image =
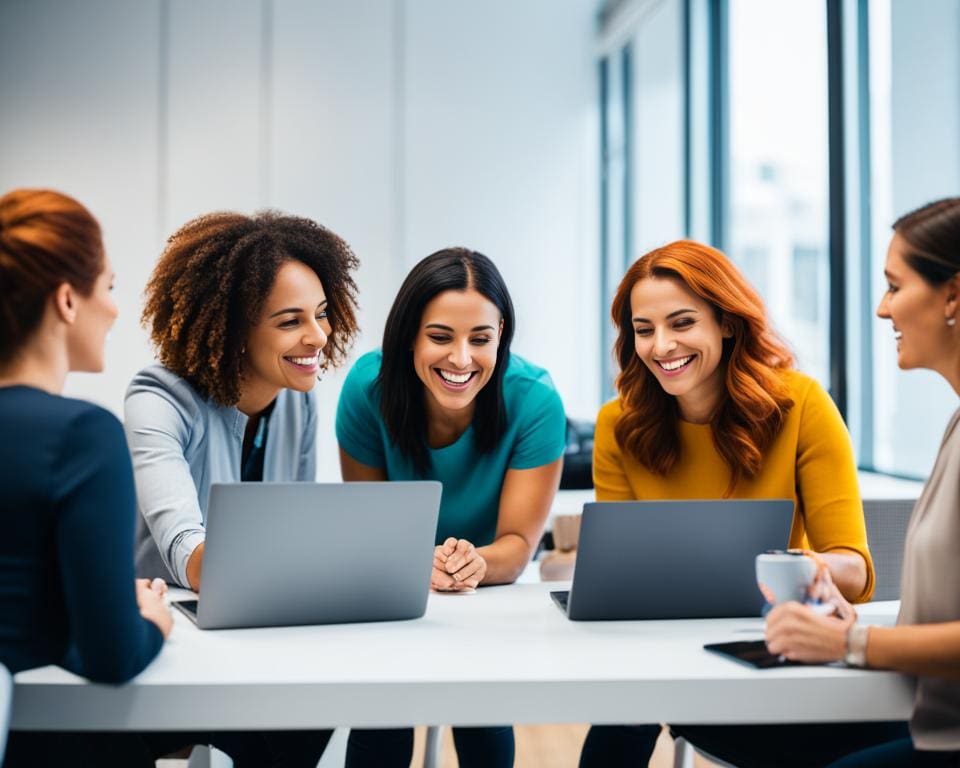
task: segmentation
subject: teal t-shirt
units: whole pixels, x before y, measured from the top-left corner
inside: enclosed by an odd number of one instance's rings
[[[480,547],[492,543],[495,537],[501,488],[507,469],[528,469],[551,463],[565,452],[566,424],[562,402],[547,372],[512,354],[503,381],[507,428],[500,442],[492,452],[482,453],[476,448],[472,424],[451,446],[429,450],[432,466],[425,477],[415,470],[412,460],[402,454],[390,436],[380,411],[380,396],[377,381],[382,357],[379,350],[364,355],[354,364],[346,379],[337,408],[336,433],[340,447],[356,461],[372,467],[385,468],[389,480],[435,479],[443,484],[436,542],[440,543],[448,537],[465,538]]]

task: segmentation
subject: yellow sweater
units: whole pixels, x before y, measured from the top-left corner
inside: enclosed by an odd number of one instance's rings
[[[795,371],[784,371],[793,405],[778,436],[767,449],[761,469],[754,478],[742,478],[735,487],[731,497],[750,499],[793,499],[795,512],[788,544],[789,548],[807,548],[820,552],[843,549],[860,553],[867,563],[867,584],[858,601],[869,600],[874,588],[874,569],[868,546],[852,448],[848,432],[831,398],[814,379]],[[622,409],[618,398],[603,405],[598,415],[594,445],[593,472],[597,500],[721,499],[730,482],[730,469],[714,446],[710,425],[679,421],[681,457],[669,476],[663,477],[651,472],[619,448],[613,431]]]

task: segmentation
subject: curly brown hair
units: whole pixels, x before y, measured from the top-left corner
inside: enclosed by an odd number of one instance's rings
[[[252,216],[229,212],[208,213],[187,223],[171,236],[148,282],[142,322],[147,327],[161,363],[194,386],[198,392],[222,405],[235,405],[240,399],[243,381],[243,351],[250,329],[257,321],[281,266],[291,259],[302,262],[317,274],[325,291],[332,330],[323,352],[322,368],[341,365],[356,336],[357,287],[351,274],[360,263],[344,239],[309,219],[265,211]]]

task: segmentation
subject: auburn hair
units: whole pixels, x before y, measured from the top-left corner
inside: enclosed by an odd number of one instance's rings
[[[0,365],[10,364],[41,323],[47,300],[61,284],[68,283],[83,296],[89,296],[104,266],[105,258],[100,226],[90,212],[78,201],[62,193],[45,189],[16,189],[0,197]]]
[[[792,403],[786,381],[779,371],[793,367],[793,354],[769,325],[763,301],[731,261],[719,250],[694,241],[680,240],[648,252],[631,266],[620,283],[612,305],[612,318],[619,331],[614,351],[621,370],[615,381],[623,411],[615,427],[615,437],[621,449],[653,473],[666,477],[679,461],[681,452],[678,424],[680,413],[676,398],[666,393],[654,375],[636,354],[630,293],[638,281],[649,278],[670,278],[682,281],[688,289],[712,306],[718,322],[726,324],[733,336],[724,339],[721,364],[725,366],[725,393],[710,421],[714,446],[731,469],[731,479],[725,495],[729,496],[742,477],[755,477],[761,466],[764,452],[781,428]]]

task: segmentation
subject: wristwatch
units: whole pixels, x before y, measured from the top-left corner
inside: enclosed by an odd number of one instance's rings
[[[846,637],[846,649],[844,657],[844,661],[848,666],[859,667],[866,667],[866,654],[869,630],[868,626],[855,623],[849,627]]]

